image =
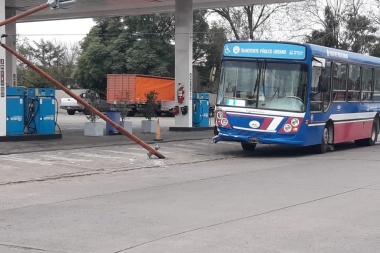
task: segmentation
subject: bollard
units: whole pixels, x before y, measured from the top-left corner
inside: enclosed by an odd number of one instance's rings
[[[156,141],[162,141],[163,139],[161,138],[160,125],[159,120],[158,118],[157,122],[156,137],[153,139]]]

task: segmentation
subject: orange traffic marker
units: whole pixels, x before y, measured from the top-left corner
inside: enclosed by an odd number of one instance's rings
[[[160,127],[159,118],[157,121],[156,136],[154,139],[156,141],[162,141],[163,139],[161,137]]]

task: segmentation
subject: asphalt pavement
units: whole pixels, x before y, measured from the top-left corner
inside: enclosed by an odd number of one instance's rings
[[[0,142],[1,152],[14,152],[0,155],[0,253],[17,253],[57,252],[66,253],[154,253],[171,252],[192,253],[249,252],[278,253],[317,253],[378,252],[380,247],[380,200],[378,195],[380,188],[380,172],[378,168],[380,145],[368,147],[356,147],[353,142],[337,146],[334,151],[321,155],[305,152],[306,148],[271,145],[259,145],[254,152],[244,152],[238,143],[211,143],[212,130],[196,131],[170,131],[174,118],[161,118],[161,132],[163,140],[159,147],[166,159],[148,159],[146,151],[124,136],[112,135],[97,137],[84,137],[83,126],[87,119],[81,115],[67,116],[60,115],[59,123],[62,133],[62,139],[20,142]],[[140,116],[129,119],[133,122],[133,134],[155,146],[154,134],[141,133]]]
[[[134,141],[125,136],[118,133],[114,134],[110,134],[106,133],[106,124],[102,119],[97,120],[102,123],[104,128],[104,136],[84,136],[84,124],[87,120],[84,115],[76,115],[70,116],[60,112],[58,119],[58,124],[55,135],[48,135],[41,137],[41,135],[25,135],[26,138],[20,137],[0,142],[0,155],[15,154],[33,152],[63,150],[83,148],[119,145],[137,145]],[[132,134],[147,144],[154,144],[158,142],[167,142],[204,139],[206,138],[210,139],[214,136],[212,127],[192,127],[176,128],[174,124],[174,118],[170,117],[157,118],[160,120],[159,129],[160,134],[154,133],[143,133],[141,126],[141,121],[144,117],[135,117],[127,119],[133,123],[133,127]],[[160,141],[154,140],[158,138],[163,140]],[[32,138],[34,136],[37,138]]]

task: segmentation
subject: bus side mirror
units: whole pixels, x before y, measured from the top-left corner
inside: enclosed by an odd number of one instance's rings
[[[211,69],[210,74],[210,75],[209,79],[210,83],[214,83],[215,82],[216,68],[214,65]]]

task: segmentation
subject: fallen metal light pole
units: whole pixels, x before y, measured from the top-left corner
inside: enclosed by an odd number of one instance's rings
[[[42,10],[50,7],[51,8],[53,9],[66,8],[75,4],[76,0],[48,0],[46,4],[43,4],[19,14],[0,22],[0,27],[16,21],[22,18]]]
[[[39,68],[33,64],[24,57],[11,48],[1,42],[0,41],[0,45],[24,63],[51,82],[57,87],[61,89],[66,93],[75,99],[89,110],[104,120],[119,131],[121,133],[131,139],[144,148],[149,152],[148,156],[154,155],[161,159],[166,158],[154,148],[150,146],[143,141],[120,126],[106,116],[98,110],[92,106],[65,86],[61,84],[49,75]]]
[[[22,13],[18,15],[12,17],[0,22],[0,27],[6,25],[24,17],[30,15],[34,13],[50,7],[50,5],[51,4],[47,3],[45,4],[44,4],[29,10]]]

